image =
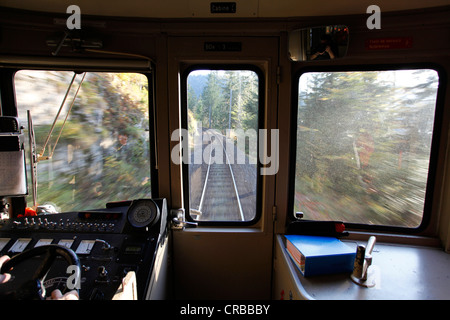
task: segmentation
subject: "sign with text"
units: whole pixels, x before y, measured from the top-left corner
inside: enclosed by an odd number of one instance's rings
[[[204,45],[204,51],[209,51],[209,52],[213,51],[218,52],[227,52],[232,51],[236,52],[238,51],[242,51],[242,43],[240,42],[205,42]]]
[[[365,42],[365,46],[366,50],[380,50],[401,49],[412,48],[413,41],[412,37],[390,37],[388,38],[379,38],[367,39]]]
[[[236,2],[211,2],[210,5],[210,11],[212,14],[217,13],[236,13]]]

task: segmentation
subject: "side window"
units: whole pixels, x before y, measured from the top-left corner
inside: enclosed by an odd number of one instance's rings
[[[430,162],[432,151],[432,141],[435,123],[436,102],[439,78],[435,69],[350,72],[308,72],[300,75],[298,85],[295,178],[293,196],[293,210],[303,212],[306,220],[335,220],[358,224],[407,228],[418,228],[424,219],[430,170],[435,164]]]
[[[257,170],[258,130],[260,103],[259,91],[261,83],[258,73],[252,70],[240,69],[225,69],[196,69],[188,73],[185,80],[186,90],[186,115],[188,142],[188,153],[184,161],[188,168],[188,198],[191,218],[196,221],[207,222],[229,222],[248,223],[257,220],[258,177]]]
[[[41,155],[37,165],[37,205],[51,204],[61,212],[105,207],[106,202],[151,197],[149,118],[148,81],[146,75],[129,73],[87,73],[75,99],[73,99],[83,75],[78,75],[75,80],[53,129],[53,134],[49,136],[50,132],[74,73],[66,71],[47,71],[23,70],[17,72],[14,80],[19,119],[26,129],[28,121],[27,111],[30,111],[34,130],[36,153]],[[26,201],[30,207],[34,201],[30,190]],[[29,191],[31,184],[31,172],[27,172]],[[25,144],[27,150],[29,145],[27,140]],[[25,135],[28,141],[28,128]],[[26,163],[30,165],[29,156]]]

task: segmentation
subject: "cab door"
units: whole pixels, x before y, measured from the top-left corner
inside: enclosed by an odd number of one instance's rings
[[[170,136],[170,189],[172,209],[184,209],[184,217],[178,217],[188,223],[172,231],[174,279],[174,298],[179,299],[270,299],[273,237],[275,180],[278,164],[276,149],[278,142],[276,117],[277,109],[277,79],[279,38],[270,36],[248,37],[169,37],[167,41],[168,125]]]

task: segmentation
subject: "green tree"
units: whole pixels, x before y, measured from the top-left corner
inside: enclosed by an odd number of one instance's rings
[[[208,78],[207,83],[202,93],[203,114],[201,118],[203,124],[205,127],[205,123],[209,128],[222,128],[225,122],[224,111],[224,102],[223,97],[221,93],[221,82],[217,71],[213,71],[208,74]]]
[[[302,210],[301,206],[307,197],[317,204],[309,213],[317,218],[346,219],[353,222],[399,225],[415,225],[423,207],[424,191],[426,186],[430,143],[429,135],[422,133],[430,131],[430,123],[434,117],[435,88],[430,84],[437,82],[434,76],[425,77],[423,72],[406,75],[414,78],[413,86],[402,84],[395,77],[401,77],[401,73],[377,72],[326,72],[306,74],[307,85],[300,83],[297,136],[296,188],[298,198],[296,210]],[[409,156],[413,150],[414,157]]]

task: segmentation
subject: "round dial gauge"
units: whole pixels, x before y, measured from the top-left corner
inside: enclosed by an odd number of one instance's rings
[[[129,223],[134,227],[139,228],[148,226],[154,222],[159,218],[159,209],[153,200],[148,199],[144,200],[135,200],[130,207],[127,214]]]

